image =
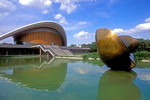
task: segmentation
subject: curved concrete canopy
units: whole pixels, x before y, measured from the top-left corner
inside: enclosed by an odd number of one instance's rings
[[[65,46],[67,45],[67,40],[65,32],[62,26],[55,22],[49,21],[42,21],[38,22],[26,25],[22,27],[16,29],[7,33],[0,36],[0,40],[2,40],[6,38],[20,34],[22,33],[20,32],[22,32],[33,29],[38,28],[44,28],[42,27],[46,28],[50,28],[55,30],[59,32],[57,33],[60,33],[61,36]]]

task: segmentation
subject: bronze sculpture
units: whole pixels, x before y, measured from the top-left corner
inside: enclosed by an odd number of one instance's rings
[[[136,39],[129,36],[119,36],[111,30],[107,29],[98,29],[96,32],[96,40],[98,51],[100,58],[106,65],[112,69],[117,70],[130,70],[134,67],[135,67],[136,63],[135,65],[134,55],[132,53],[137,49],[138,45],[138,40],[136,40]]]

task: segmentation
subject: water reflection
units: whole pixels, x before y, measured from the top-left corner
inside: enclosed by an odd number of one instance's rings
[[[11,67],[22,66],[26,65],[25,66],[29,65],[30,66],[39,66],[44,62],[48,62],[52,60],[53,59],[48,59],[44,57],[36,57],[34,58],[0,58],[0,68],[3,67]]]
[[[137,75],[134,71],[129,72],[121,71],[120,71],[109,70],[105,72],[102,76],[99,81],[98,94],[97,100],[139,100],[141,97],[141,93],[139,89],[133,82],[133,79],[134,81]]]
[[[23,63],[23,67],[20,62],[18,62],[20,66],[16,67],[13,67],[13,66],[9,67],[8,68],[8,64],[10,66],[8,63],[3,64],[3,65],[7,65],[7,67],[1,67],[0,72],[0,74],[1,76],[11,80],[11,82],[15,82],[19,83],[19,86],[22,87],[27,87],[42,90],[55,90],[59,88],[64,81],[66,76],[67,70],[67,61],[61,60],[62,59],[55,61],[57,60],[44,61],[41,63],[31,63],[31,61],[29,60],[30,62],[26,62],[28,61],[26,58],[25,62],[27,63]],[[37,59],[34,59],[32,60],[37,61],[38,57]],[[14,66],[15,66],[16,64],[15,62]]]

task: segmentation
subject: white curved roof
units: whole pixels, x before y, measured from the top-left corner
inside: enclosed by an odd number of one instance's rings
[[[2,40],[9,37],[14,36],[24,31],[31,30],[29,29],[39,28],[43,27],[50,28],[54,29],[59,32],[62,37],[65,47],[67,45],[67,41],[65,32],[62,26],[55,22],[49,21],[41,21],[39,22],[38,22],[27,25],[24,26],[11,31],[7,33],[0,36],[0,40]]]

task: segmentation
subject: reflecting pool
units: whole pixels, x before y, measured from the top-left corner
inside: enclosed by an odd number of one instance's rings
[[[107,68],[104,64],[99,61],[93,60],[86,61],[82,60],[56,59],[37,58],[0,58],[0,100],[149,100],[150,96],[150,63],[138,63],[137,67],[130,72],[120,71],[114,71]]]

